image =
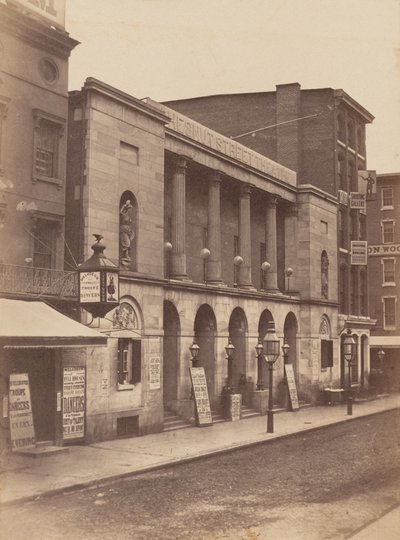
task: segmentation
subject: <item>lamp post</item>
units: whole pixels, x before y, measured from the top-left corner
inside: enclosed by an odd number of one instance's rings
[[[381,349],[380,349],[377,354],[379,361],[379,381],[380,393],[383,393],[383,372],[384,374],[383,367],[383,361],[385,357],[385,353],[381,345]]]
[[[256,389],[258,390],[262,390],[264,389],[262,372],[263,358],[263,347],[261,339],[259,338],[257,345],[256,344],[255,348],[257,359],[257,380]]]
[[[288,267],[285,272],[286,278],[287,276],[287,290],[289,293],[290,289],[290,278],[293,274],[294,271],[293,270],[291,267]]]
[[[352,408],[353,400],[352,393],[351,368],[355,353],[356,343],[352,336],[352,332],[350,328],[348,328],[344,339],[343,346],[343,354],[345,359],[348,363],[348,386],[347,409],[347,415],[352,415]]]
[[[273,410],[273,365],[279,357],[280,342],[276,334],[274,321],[269,321],[266,335],[263,341],[263,353],[269,369],[269,395],[268,399],[267,422],[267,433],[274,433]]]
[[[288,358],[290,347],[289,345],[286,337],[284,337],[284,343],[282,347],[282,353],[284,361],[284,365],[285,364],[289,363]]]
[[[230,390],[230,393],[233,393],[232,382],[232,365],[233,355],[235,348],[231,341],[231,339],[229,336],[227,346],[225,347],[227,362],[228,360],[228,386]]]
[[[189,348],[190,354],[191,352],[191,357],[192,367],[196,367],[197,359],[200,349],[200,348],[196,341],[196,337],[195,339],[194,337],[192,345]]]

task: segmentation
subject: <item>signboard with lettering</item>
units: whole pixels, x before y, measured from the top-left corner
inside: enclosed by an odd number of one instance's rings
[[[16,373],[9,376],[9,416],[12,451],[18,451],[22,449],[34,448],[36,445],[36,441],[33,420],[31,399],[30,394],[29,379],[27,373]]]
[[[159,356],[152,356],[149,360],[149,389],[152,390],[161,389],[161,362]]]
[[[400,244],[383,244],[379,245],[369,245],[368,248],[368,256],[373,256],[396,255],[400,255]]]
[[[242,395],[240,394],[230,394],[230,416],[232,421],[236,421],[241,419],[241,411]]]
[[[367,241],[351,241],[351,265],[367,265]]]
[[[350,195],[350,208],[360,210],[361,212],[365,212],[366,210],[366,195],[365,193],[361,193],[351,192]]]
[[[79,278],[79,299],[81,303],[87,303],[100,302],[100,272],[91,272],[89,271],[80,273]]]
[[[84,437],[85,427],[85,389],[86,383],[85,368],[81,367],[63,367],[63,387],[62,410],[63,439],[76,439]]]
[[[191,367],[189,369],[196,409],[198,426],[203,426],[212,424],[211,408],[210,405],[206,380],[204,367]]]
[[[342,190],[338,190],[338,197],[339,203],[345,206],[347,206],[348,202],[348,193]]]
[[[293,365],[291,364],[285,364],[285,371],[291,405],[292,410],[299,410],[299,405],[297,391],[296,383],[294,374]]]
[[[50,21],[55,25],[61,26],[63,29],[65,26],[65,0],[12,0],[12,4],[18,4],[30,11]]]

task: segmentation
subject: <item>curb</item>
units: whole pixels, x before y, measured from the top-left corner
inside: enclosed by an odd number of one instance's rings
[[[295,437],[301,434],[327,429],[331,427],[351,421],[355,421],[397,410],[400,410],[400,406],[393,406],[381,411],[368,413],[361,416],[352,416],[326,424],[307,428],[294,432],[275,436],[271,438],[252,441],[236,444],[236,445],[204,452],[199,454],[168,461],[154,465],[148,466],[123,473],[119,473],[93,480],[78,483],[63,487],[47,490],[40,494],[21,497],[0,503],[0,507],[9,506],[22,503],[30,502],[54,496],[63,493],[69,493],[92,488],[101,487],[115,481],[126,479],[137,475],[156,471],[162,469],[171,468],[181,464],[189,463],[195,461],[224,454],[232,453],[240,449],[245,449],[286,439]]]

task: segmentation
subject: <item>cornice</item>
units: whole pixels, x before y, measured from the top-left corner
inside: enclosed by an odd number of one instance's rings
[[[49,24],[43,23],[20,12],[15,9],[0,4],[0,30],[11,35],[15,38],[20,39],[30,44],[40,48],[50,53],[66,59],[69,57],[70,53],[80,42],[71,38],[67,32],[57,29]]]

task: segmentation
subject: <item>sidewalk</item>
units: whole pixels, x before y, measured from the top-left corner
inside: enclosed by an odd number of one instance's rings
[[[400,395],[391,395],[370,401],[356,402],[353,406],[353,416],[347,416],[346,405],[337,405],[333,407],[307,407],[295,412],[282,412],[275,415],[275,434],[266,434],[266,416],[259,416],[235,422],[224,422],[201,428],[196,427],[132,438],[108,441],[85,446],[69,446],[69,452],[35,458],[10,454],[2,465],[3,472],[0,476],[0,502],[8,503],[31,499],[42,495],[80,488],[154,469],[242,447],[270,441],[293,434],[316,429],[393,409],[400,408]]]

